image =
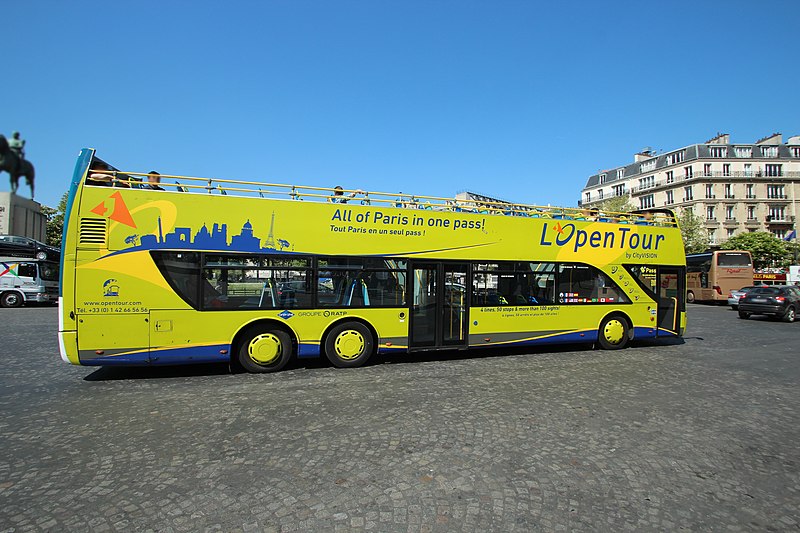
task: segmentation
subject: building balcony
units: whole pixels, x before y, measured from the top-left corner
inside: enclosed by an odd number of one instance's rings
[[[707,218],[704,222],[705,227],[718,227],[720,226],[720,222],[715,218]]]
[[[759,227],[761,226],[761,221],[757,219],[747,219],[745,222],[745,226],[748,228]]]
[[[738,221],[732,218],[728,219],[727,217],[722,224],[726,227],[734,227],[738,226]]]

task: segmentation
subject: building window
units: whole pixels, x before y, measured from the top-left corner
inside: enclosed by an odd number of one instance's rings
[[[673,192],[672,190],[668,190],[667,192],[666,190],[666,200],[665,205],[672,205],[674,202],[674,197]]]
[[[620,169],[617,169],[617,179],[622,179],[624,176],[624,168]]]
[[[755,206],[747,206],[747,220],[755,220],[756,218],[755,210]]]
[[[724,192],[725,198],[731,199],[735,197],[734,196],[732,190],[732,185],[730,184],[725,184],[724,187]]]
[[[684,187],[684,200],[682,201],[692,201],[693,199],[693,193],[691,185],[686,187]]]
[[[684,161],[685,153],[682,149],[681,151],[671,153],[666,156],[666,161],[667,165],[672,165],[677,164]]]
[[[769,158],[774,158],[778,157],[778,146],[761,146],[761,151],[762,157]]]
[[[640,189],[644,189],[653,187],[655,184],[655,177],[653,176],[647,176],[649,177],[641,178],[639,180],[639,185]]]
[[[587,203],[587,204],[591,202],[591,194],[590,192],[586,192],[585,195],[585,203]]]
[[[784,185],[770,184],[767,187],[767,198],[772,199],[782,199],[786,198],[784,191]]]
[[[737,158],[748,158],[752,157],[752,147],[735,147],[734,151]]]
[[[713,146],[709,148],[710,157],[715,158],[723,158],[727,157],[727,147],[723,146]]]
[[[706,209],[706,219],[710,221],[712,221],[716,220],[715,215],[715,207],[713,206],[707,206]]]
[[[715,229],[708,229],[708,232],[709,244],[716,244],[715,231]]]
[[[723,164],[723,176],[727,177],[731,176],[731,171],[730,164],[726,164]]]
[[[674,182],[674,172],[672,171],[667,171],[666,174],[666,183],[669,184]]]
[[[652,170],[655,169],[657,160],[654,158],[649,160],[642,163],[641,162],[640,168],[640,172],[644,173]]]
[[[791,149],[792,157],[795,158],[800,158],[800,146],[792,146]]]
[[[725,216],[726,220],[733,220],[734,218],[734,206],[732,205],[727,205],[725,208],[726,212]]]
[[[782,176],[782,164],[765,164],[765,175],[772,177],[778,177]]]
[[[616,185],[612,187],[614,197],[615,196],[621,196],[626,194],[625,184],[619,184],[621,185]]]
[[[600,184],[604,184],[606,181],[606,175],[607,174],[603,173],[599,175],[599,182]]]
[[[752,168],[752,164],[748,163],[744,165],[744,175],[747,177],[752,177],[753,175]]]
[[[604,196],[604,192],[603,189],[598,189],[597,194],[598,192],[598,200],[603,200]]]
[[[655,207],[654,196],[651,194],[644,196],[640,197],[640,209],[646,209]]]
[[[704,164],[703,175],[706,176],[711,176],[712,174],[712,165],[710,164]]]
[[[693,167],[691,166],[686,166],[688,167],[684,167],[685,177],[685,179],[689,179],[693,177]]]
[[[754,193],[754,185],[752,184],[747,184],[746,187],[746,197],[749,199],[754,199],[757,197]]]
[[[735,229],[733,228],[727,228],[726,232],[727,236],[727,238],[729,238],[733,237],[735,233]]]
[[[784,221],[785,219],[784,210],[784,206],[769,206],[769,221],[775,222],[778,221]]]
[[[709,199],[711,199],[715,198],[715,196],[713,192],[713,185],[708,183],[705,187],[705,197]]]
[[[784,229],[776,229],[772,231],[772,232],[777,239],[784,240],[786,236],[786,230]]]

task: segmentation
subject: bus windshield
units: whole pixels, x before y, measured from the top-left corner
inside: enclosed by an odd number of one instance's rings
[[[741,252],[719,252],[717,256],[717,265],[721,267],[749,267],[752,265],[750,253]]]

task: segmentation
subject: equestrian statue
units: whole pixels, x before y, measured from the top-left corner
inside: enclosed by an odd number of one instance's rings
[[[11,144],[4,135],[0,134],[0,172],[5,171],[9,173],[12,193],[16,193],[18,186],[18,181],[20,176],[24,176],[31,191],[31,198],[33,201],[34,195],[34,183],[35,173],[34,168],[31,162],[24,158],[24,152],[22,148],[24,145],[24,141],[20,140],[18,132],[14,132]]]

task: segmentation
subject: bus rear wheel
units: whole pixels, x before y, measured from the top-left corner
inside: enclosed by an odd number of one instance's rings
[[[12,308],[21,306],[23,302],[22,296],[18,292],[10,291],[2,294],[0,298],[0,306],[8,308]]]
[[[375,342],[372,332],[363,324],[359,322],[345,322],[335,326],[328,334],[325,341],[325,353],[330,362],[338,368],[349,368],[361,366],[370,358],[374,350]]]
[[[238,352],[238,361],[247,372],[258,373],[275,372],[281,370],[290,360],[292,353],[292,344],[290,336],[284,331],[276,328],[263,327],[254,329],[245,335]]]
[[[688,304],[689,303],[693,303],[695,300],[695,296],[693,292],[688,290],[686,298]]]
[[[600,325],[598,333],[598,341],[601,347],[606,350],[621,349],[628,345],[630,328],[627,320],[623,317],[619,315],[610,315],[603,319]]]

